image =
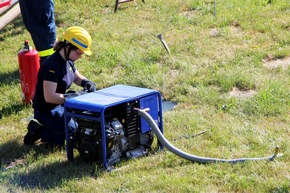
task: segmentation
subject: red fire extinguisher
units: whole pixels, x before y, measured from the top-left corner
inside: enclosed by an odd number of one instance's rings
[[[35,89],[37,81],[37,77],[38,71],[40,67],[40,58],[38,54],[37,50],[33,49],[32,48],[28,43],[28,40],[25,40],[23,49],[18,53],[19,70],[21,87],[22,91],[22,99],[23,103],[27,105],[32,103],[32,101],[35,91]]]

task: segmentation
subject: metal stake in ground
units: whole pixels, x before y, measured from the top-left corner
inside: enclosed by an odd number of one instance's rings
[[[161,42],[168,53],[170,54],[170,50],[166,42],[162,36],[162,32],[161,34],[157,35],[158,38]],[[166,29],[171,22],[172,22],[173,18],[173,15],[170,20],[166,26],[164,27],[163,32],[163,34],[166,30]],[[177,14],[181,6],[184,2],[184,0],[182,0],[180,4],[176,10],[176,14]]]
[[[170,50],[167,44],[164,39],[163,40],[162,34],[157,35],[158,39],[159,38],[167,52],[168,53],[170,54]]]

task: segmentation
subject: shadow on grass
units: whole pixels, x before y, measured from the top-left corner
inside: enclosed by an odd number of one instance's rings
[[[96,163],[90,164],[84,161],[80,157],[76,157],[73,162],[63,161],[56,162],[50,163],[49,160],[41,161],[45,159],[49,159],[48,155],[56,151],[66,151],[64,150],[58,150],[49,148],[42,143],[38,144],[39,145],[27,146],[19,143],[19,138],[0,145],[0,150],[1,164],[0,170],[6,172],[6,175],[9,179],[8,183],[13,187],[20,187],[24,189],[36,189],[47,190],[62,186],[66,183],[70,183],[71,180],[72,187],[76,179],[81,179],[87,176],[94,176],[95,179],[100,173],[105,171],[102,167],[97,167]]]
[[[24,157],[33,152],[33,159],[37,159],[41,154],[41,156],[49,154],[52,151],[42,145],[28,146],[27,146],[22,143],[23,137],[23,136],[13,139],[1,144],[0,145],[0,152],[1,164],[0,166],[2,170],[4,166],[9,167],[9,165],[14,164],[13,162],[17,161],[18,159],[18,163],[24,164],[23,161]]]
[[[8,116],[12,114],[18,113],[19,112],[25,108],[27,108],[22,104],[14,104],[16,105],[12,105],[8,107],[5,107],[0,110],[0,118],[1,120],[2,116]]]
[[[0,72],[0,86],[3,85],[9,85],[7,86],[12,85],[19,84],[20,87],[20,81],[19,70],[15,70],[15,71],[7,73],[3,72]]]
[[[14,86],[15,85],[19,85],[20,90],[21,89],[20,82],[19,70],[15,70],[12,72],[0,72],[0,87],[5,87],[5,86],[9,87],[10,85]],[[22,104],[15,104],[7,107],[4,107],[0,108],[0,118],[1,120],[2,116],[8,116],[14,113],[18,113],[19,112],[25,108],[27,108]]]
[[[26,173],[14,174],[13,179],[13,183],[17,182],[16,185],[26,189],[26,188],[33,189],[38,188],[42,190],[56,188],[54,187],[69,186],[74,186],[75,181],[83,178],[87,176],[93,176],[96,178],[101,171],[105,171],[102,169],[96,169],[96,165],[87,163],[77,158],[74,162],[63,161],[59,162],[55,162],[47,165],[43,165],[36,167],[32,169]]]
[[[5,41],[7,37],[14,37],[20,34],[23,34],[25,29],[23,22],[21,17],[17,17],[14,21],[9,24],[1,30],[0,31],[1,32],[0,35],[0,41]]]

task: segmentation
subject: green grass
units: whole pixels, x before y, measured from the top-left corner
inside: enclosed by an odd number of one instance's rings
[[[216,1],[216,15],[214,15],[214,0],[185,0],[177,12],[181,1],[170,0],[144,1],[138,0],[128,3],[120,4],[118,12],[114,13],[115,1],[93,0],[55,0],[55,15],[57,26],[57,33],[59,37],[68,26],[77,25],[84,27],[91,33],[93,40],[93,55],[82,59],[76,62],[79,71],[97,84],[98,88],[104,88],[117,84],[124,84],[159,90],[165,99],[179,103],[174,109],[163,114],[164,134],[173,145],[188,153],[202,156],[222,158],[258,157],[272,155],[276,146],[280,146],[280,152],[285,155],[272,162],[264,161],[236,164],[198,164],[183,159],[171,153],[167,150],[151,152],[149,156],[122,162],[110,173],[94,164],[88,164],[77,155],[74,162],[68,163],[65,150],[49,150],[41,144],[31,147],[23,146],[23,140],[28,122],[33,114],[33,108],[22,105],[17,55],[26,39],[33,45],[29,34],[25,28],[20,17],[3,29],[0,34],[0,51],[1,55],[0,66],[0,112],[2,116],[0,120],[0,192],[227,192],[290,192],[289,148],[290,140],[290,73],[289,62],[284,67],[268,68],[265,61],[286,60],[290,55],[290,0],[230,0]],[[235,88],[246,93],[252,90],[254,94],[249,97],[236,97],[229,94]],[[157,37],[161,32],[172,53],[168,54]]]

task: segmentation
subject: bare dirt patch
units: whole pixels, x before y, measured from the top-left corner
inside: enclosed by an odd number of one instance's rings
[[[280,58],[276,59],[278,58],[273,58],[269,56],[267,59],[263,60],[264,64],[263,65],[268,68],[271,69],[272,69],[276,68],[281,67],[286,70],[290,65],[290,57]]]
[[[231,90],[229,94],[231,97],[235,97],[241,99],[252,98],[256,92],[253,90],[240,90],[239,88],[235,87],[233,87],[232,92]]]

